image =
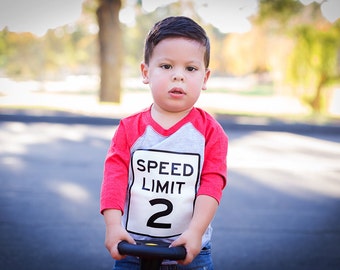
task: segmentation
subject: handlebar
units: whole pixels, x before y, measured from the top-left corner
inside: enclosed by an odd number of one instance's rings
[[[184,246],[172,247],[164,246],[166,245],[153,242],[137,242],[137,244],[131,244],[125,241],[123,241],[118,244],[118,250],[120,254],[124,255],[128,255],[135,256],[143,258],[154,258],[158,259],[177,260],[181,260],[185,259],[186,255],[186,250]]]

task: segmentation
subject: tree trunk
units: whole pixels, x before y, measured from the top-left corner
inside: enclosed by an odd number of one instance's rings
[[[99,97],[101,102],[111,102],[120,103],[121,99],[121,80],[122,58],[122,36],[119,18],[119,13],[121,6],[121,0],[99,0],[99,5],[97,9],[97,16],[99,28],[99,34],[98,34],[100,54],[100,65],[101,73],[100,92]]]
[[[311,105],[314,112],[319,113],[321,112],[322,108],[322,91],[327,81],[327,77],[325,74],[321,74],[318,85],[317,86],[315,95],[311,102]]]

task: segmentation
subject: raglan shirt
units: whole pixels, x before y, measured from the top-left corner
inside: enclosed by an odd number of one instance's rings
[[[202,109],[193,108],[187,116],[169,129],[164,129],[151,118],[151,107],[143,111],[121,120],[111,142],[105,161],[100,203],[101,214],[105,209],[117,209],[123,212],[122,224],[135,240],[148,240],[155,239],[170,243],[180,235],[187,227],[192,217],[195,199],[198,195],[207,195],[219,202],[227,180],[227,169],[226,160],[228,145],[228,138],[220,124],[210,115]],[[202,239],[202,247],[210,240],[212,231],[210,224]]]

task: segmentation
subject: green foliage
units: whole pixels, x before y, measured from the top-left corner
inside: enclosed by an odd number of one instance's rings
[[[8,56],[10,53],[10,47],[7,41],[8,39],[8,30],[5,28],[4,30],[0,32],[0,68],[2,68],[7,64],[8,60],[7,54]]]
[[[333,82],[339,78],[339,68],[340,33],[339,21],[333,24],[325,20],[321,13],[320,4],[315,3],[305,6],[301,5],[298,1],[288,0],[279,0],[275,1],[265,0],[260,0],[260,23],[271,21],[277,22],[280,26],[280,31],[276,34],[285,35],[295,43],[291,53],[287,58],[287,73],[286,82],[297,89],[296,93],[301,99],[309,104],[316,113],[322,111],[324,105],[326,86]]]
[[[78,73],[83,73],[90,69],[97,67],[97,38],[96,34],[90,33],[88,29],[89,25],[79,22],[73,25],[60,27],[54,30],[50,30],[42,37],[38,37],[30,33],[21,33],[9,32],[6,28],[0,31],[0,70],[7,76],[17,79],[34,79],[38,80],[51,79],[56,79],[67,72]]]
[[[10,32],[5,28],[4,30],[0,32],[1,41],[0,42],[0,68],[4,69],[9,74],[13,76],[25,76],[29,77],[33,74],[37,73],[42,60],[38,57],[32,62],[32,55],[36,55],[41,52],[41,47],[39,42],[37,38],[33,35],[29,33],[25,33],[19,34]]]
[[[130,76],[139,76],[140,72],[140,64],[142,61],[145,36],[146,36],[149,30],[150,26],[156,22],[158,18],[156,13],[147,14],[142,11],[139,5],[136,9],[136,21],[134,26],[130,27],[124,26],[124,37],[123,35],[124,53],[125,75]]]
[[[339,79],[338,60],[340,44],[340,31],[335,27],[330,27],[327,29],[318,29],[311,25],[304,25],[295,29],[296,45],[293,54],[291,55],[289,68],[287,73],[289,81],[294,85],[304,89],[302,96],[303,99],[312,106],[315,111],[321,111],[323,107],[323,103],[325,98],[323,94],[325,87]]]
[[[318,83],[318,77],[322,74],[326,75],[329,78],[337,76],[337,58],[340,41],[340,33],[334,28],[327,30],[319,30],[312,26],[308,25],[306,25],[295,28],[296,43],[295,50],[291,56],[291,60],[289,68],[289,77],[292,82],[306,86],[314,85]]]
[[[260,8],[258,16],[258,20],[262,22],[266,20],[270,20],[274,18],[280,22],[280,23],[284,23],[291,19],[292,16],[297,14],[301,11],[302,7],[302,5],[299,1],[295,0],[259,0],[259,4]]]

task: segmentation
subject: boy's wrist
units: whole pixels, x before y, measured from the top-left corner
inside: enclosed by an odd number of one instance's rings
[[[121,226],[121,220],[122,214],[120,210],[114,209],[107,209],[103,211],[103,212],[105,223],[108,226],[117,226],[117,225]]]
[[[188,228],[188,232],[189,230],[191,234],[194,234],[200,237],[202,237],[204,235],[206,228],[202,228],[200,225],[195,222],[191,222],[191,223]]]

